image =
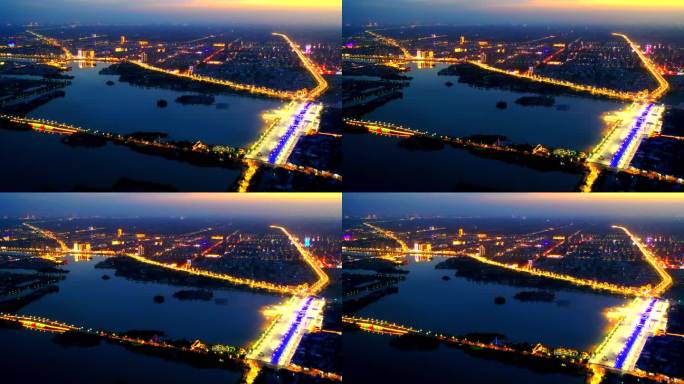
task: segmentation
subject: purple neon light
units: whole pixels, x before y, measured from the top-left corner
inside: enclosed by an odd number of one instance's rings
[[[614,168],[617,167],[621,159],[625,152],[629,147],[636,136],[642,125],[645,118],[648,114],[653,106],[653,104],[649,104],[641,115],[623,143],[622,143],[620,147],[611,160],[610,166]]]
[[[275,349],[271,359],[271,364],[277,365],[280,358],[285,348],[294,334],[296,330],[299,326],[311,303],[314,297],[309,297],[297,314],[294,322],[293,322],[281,341],[277,348]]]
[[[617,356],[615,362],[615,368],[622,369],[626,359],[638,336],[641,332],[646,321],[649,317],[655,303],[657,299],[651,299],[649,305],[645,311],[641,315],[639,323],[627,340],[624,347]]]
[[[311,106],[312,102],[308,102],[305,106],[295,117],[292,123],[288,128],[286,132],[273,150],[269,155],[269,163],[274,164],[281,152],[285,145],[290,139],[300,125],[303,118],[306,113]]]

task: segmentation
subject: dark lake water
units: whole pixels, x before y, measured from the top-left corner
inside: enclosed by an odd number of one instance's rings
[[[183,162],[166,159],[162,157],[138,153],[127,147],[110,144],[100,148],[73,147],[63,144],[61,136],[40,134],[33,132],[1,130],[0,135],[1,144],[0,159],[4,169],[0,190],[6,191],[79,190],[100,189],[109,190],[123,177],[139,181],[151,182],[175,188],[180,191],[213,191],[220,192],[228,190],[240,175],[240,168],[202,167]]]
[[[550,346],[565,346],[579,349],[588,350],[601,341],[603,333],[608,324],[603,312],[607,308],[621,305],[625,300],[621,297],[566,290],[556,291],[556,302],[521,302],[512,298],[517,292],[530,289],[493,283],[481,283],[453,276],[453,270],[435,269],[435,265],[444,258],[436,258],[431,261],[409,261],[407,279],[399,284],[399,293],[387,296],[361,310],[358,314],[375,318],[389,320],[416,327],[458,335],[470,332],[497,332],[506,335],[507,339],[519,342],[541,342]],[[505,305],[495,305],[494,298],[498,296],[506,297]],[[446,275],[453,277],[448,282],[440,278]]]
[[[417,69],[416,65],[412,65],[410,86],[403,90],[403,98],[392,101],[363,116],[363,119],[390,122],[425,131],[453,136],[467,136],[475,134],[494,134],[506,136],[513,143],[543,144],[548,147],[556,147],[587,151],[599,142],[606,128],[602,118],[603,113],[620,109],[622,104],[615,101],[593,99],[588,97],[556,96],[556,107],[524,107],[514,103],[519,98],[530,94],[493,89],[482,89],[459,83],[456,77],[436,75],[446,65],[440,64],[431,69]],[[348,134],[344,138],[343,154],[345,161],[345,189],[353,191],[424,191],[437,192],[460,191],[575,191],[582,179],[582,175],[553,171],[542,171],[495,159],[474,156],[465,150],[447,147],[439,151],[411,151],[397,147],[398,139]],[[507,101],[508,109],[500,110],[495,107],[498,101]],[[455,83],[451,88],[444,85],[448,81]]]
[[[226,109],[220,109],[213,105],[183,105],[175,102],[176,98],[187,93],[170,90],[134,86],[127,83],[118,82],[118,76],[98,74],[101,69],[106,68],[109,64],[98,63],[95,68],[79,68],[77,63],[72,63],[73,70],[67,74],[75,77],[71,85],[65,88],[66,96],[52,101],[31,111],[27,116],[39,118],[45,118],[105,132],[128,133],[139,131],[159,131],[168,133],[171,139],[195,141],[199,139],[207,143],[237,146],[245,146],[256,139],[264,126],[261,114],[266,111],[281,106],[283,102],[237,95],[215,95],[215,103],[228,105]],[[159,108],[156,104],[159,99],[165,99],[168,103],[167,108]],[[105,85],[108,80],[115,81],[113,86]]]
[[[97,257],[89,261],[75,262],[71,260],[64,268],[70,271],[65,280],[59,283],[59,292],[48,295],[22,308],[19,313],[42,316],[89,328],[118,332],[134,329],[164,331],[170,338],[194,340],[198,338],[206,342],[247,346],[259,336],[266,323],[260,309],[286,300],[278,296],[227,289],[214,290],[214,299],[225,299],[225,303],[220,304],[213,301],[181,301],[171,296],[179,290],[192,288],[128,280],[114,276],[113,270],[95,269],[94,265],[103,258]],[[98,346],[86,349],[61,346],[52,342],[52,334],[23,330],[0,329],[0,338],[3,344],[0,355],[3,361],[13,361],[3,370],[3,383],[51,381],[58,383],[135,383],[154,382],[187,383],[190,377],[194,382],[219,383],[238,383],[243,373],[220,369],[200,369],[181,363],[128,351],[123,347],[103,342]],[[165,295],[165,303],[157,304],[152,301],[155,295]],[[36,369],[36,356],[40,356],[40,369]],[[102,280],[104,274],[110,275],[111,280]]]
[[[343,171],[345,190],[352,191],[402,191],[423,192],[476,191],[574,191],[581,180],[583,175],[556,171],[541,171],[519,165],[497,160],[478,157],[462,149],[453,148],[448,146],[438,151],[409,151],[398,146],[398,139],[368,134],[345,134],[343,148],[344,167]]]
[[[200,339],[209,342],[216,342],[234,345],[247,345],[258,337],[265,320],[260,310],[264,306],[275,304],[284,300],[277,296],[238,290],[214,290],[214,299],[221,298],[226,300],[225,304],[218,304],[213,301],[182,301],[172,297],[173,293],[185,288],[155,283],[139,282],[115,276],[113,270],[93,268],[103,258],[97,257],[90,261],[70,262],[64,268],[70,271],[66,279],[59,284],[60,292],[48,295],[22,308],[19,313],[44,316],[53,319],[91,328],[119,332],[134,329],[162,330],[172,338]],[[167,299],[161,304],[153,303],[154,295],[163,295]],[[104,274],[110,275],[111,280],[102,280]]]
[[[549,383],[562,384],[584,384],[584,378],[570,375],[541,373],[491,360],[470,356],[463,351],[442,346],[433,351],[413,351],[399,350],[390,346],[388,336],[357,332],[346,332],[343,337],[345,354],[344,365],[344,381],[350,383],[424,383],[447,384],[469,384],[473,383],[486,384],[511,383],[545,384]]]
[[[605,309],[623,304],[624,298],[576,291],[557,290],[555,303],[528,302],[524,303],[512,298],[516,293],[526,289],[495,283],[480,283],[453,276],[453,270],[438,270],[433,267],[443,258],[437,258],[430,261],[416,262],[412,260],[403,268],[410,271],[405,281],[398,284],[399,292],[385,297],[359,311],[357,315],[392,321],[417,328],[459,335],[471,332],[496,332],[505,334],[508,340],[523,342],[541,342],[550,346],[564,346],[588,350],[601,341],[603,333],[608,324],[603,313]],[[515,382],[536,383],[583,383],[583,378],[560,374],[545,374],[491,360],[471,356],[460,350],[444,347],[430,351],[408,351],[395,349],[389,345],[390,337],[359,332],[350,332],[344,336],[345,356],[354,356],[345,360],[345,379],[351,382],[377,382],[381,378],[386,382],[485,383]],[[505,305],[496,305],[493,299],[498,296],[506,297]],[[448,281],[441,280],[444,274],[453,277]]]
[[[563,106],[562,110],[555,107],[525,107],[514,103],[519,98],[529,94],[493,89],[481,89],[457,82],[457,76],[437,76],[438,72],[448,65],[438,63],[434,68],[420,69],[414,64],[411,71],[406,74],[412,78],[409,87],[405,88],[403,98],[392,101],[364,116],[365,119],[387,121],[422,130],[453,136],[467,136],[475,134],[496,134],[505,136],[515,143],[542,144],[546,146],[566,148],[587,151],[599,142],[605,127],[601,117],[603,113],[621,108],[621,104],[615,101],[599,100],[586,97],[562,96],[555,97],[557,106]],[[496,109],[496,103],[500,101],[506,101],[509,107],[504,110]],[[451,88],[444,85],[448,80],[455,84]]]
[[[163,89],[139,87],[117,81],[118,76],[98,74],[107,64],[98,63],[95,68],[79,68],[77,63],[71,63],[73,69],[68,74],[74,76],[72,84],[64,89],[67,96],[55,99],[31,111],[29,117],[44,118],[100,131],[120,133],[130,133],[138,131],[158,131],[167,133],[172,140],[201,140],[207,143],[241,147],[248,145],[258,137],[264,127],[262,113],[282,106],[281,101],[248,97],[240,95],[215,95],[215,105],[183,105],[175,102],[176,98],[187,93]],[[135,152],[127,147],[110,144],[100,148],[71,147],[60,143],[61,137],[44,135],[31,132],[4,131],[0,132],[1,141],[0,162],[6,165],[3,180],[0,184],[1,191],[81,190],[111,190],[123,178],[163,185],[162,189],[175,189],[181,191],[195,191],[220,192],[232,189],[242,170],[216,167],[202,167]],[[156,104],[159,99],[168,100],[168,108],[159,108]],[[139,187],[124,186],[125,190],[147,190]],[[113,86],[105,85],[108,80],[115,81]],[[226,108],[217,108],[216,104],[220,104]]]

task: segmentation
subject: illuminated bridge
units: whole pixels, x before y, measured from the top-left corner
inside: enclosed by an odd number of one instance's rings
[[[268,328],[252,346],[247,354],[247,358],[263,362],[271,366],[282,367],[290,365],[291,360],[303,336],[307,333],[321,329],[325,303],[324,299],[311,296],[305,296],[301,297],[295,296],[283,304],[273,307],[266,311],[267,315],[273,316],[273,320]]]
[[[284,165],[293,151],[302,135],[316,133],[320,124],[320,115],[323,105],[310,102],[292,102],[282,108],[271,112],[267,117],[272,120],[271,124],[256,142],[252,144],[245,157],[245,158],[259,161],[264,163],[276,165]]]
[[[588,355],[586,352],[577,351],[565,348],[561,348],[551,349],[539,343],[531,350],[525,350],[513,348],[506,345],[502,342],[495,338],[491,343],[485,343],[429,330],[416,329],[412,327],[382,320],[367,318],[343,315],[342,319],[343,323],[355,326],[359,329],[367,332],[393,336],[400,336],[410,334],[433,338],[439,341],[462,347],[467,347],[479,350],[485,350],[508,353],[512,353],[529,356],[548,359],[556,358],[561,360],[566,363],[571,363],[581,366]]]
[[[67,331],[81,330],[82,328],[41,317],[33,316],[0,313],[0,320],[18,323],[25,328],[34,330],[59,333],[63,333]]]
[[[665,108],[661,105],[655,105],[651,103],[633,103],[622,111],[615,113],[616,122],[613,128],[601,141],[591,153],[587,161],[607,168],[623,170],[630,168],[630,164],[642,141],[649,137],[659,134],[662,128],[662,119]]]
[[[60,134],[65,135],[69,135],[77,133],[83,133],[89,130],[67,124],[41,119],[35,119],[9,115],[0,115],[0,119],[8,120],[8,121],[19,124],[25,124],[30,126],[34,130],[39,132]]]
[[[344,121],[346,125],[365,129],[370,133],[387,136],[404,138],[414,136],[419,136],[430,135],[426,132],[423,132],[408,128],[388,122],[368,121],[355,119],[345,118]]]
[[[669,306],[668,301],[655,298],[638,298],[619,310],[622,317],[615,327],[611,330],[600,345],[592,353],[591,363],[628,372],[634,370],[640,355],[648,338],[656,334],[664,333],[667,326],[667,311]]]

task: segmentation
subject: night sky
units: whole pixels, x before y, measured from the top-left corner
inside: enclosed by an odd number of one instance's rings
[[[41,216],[68,216],[73,215],[86,216],[135,217],[169,217],[173,216],[204,217],[291,218],[316,218],[335,219],[341,216],[341,194],[333,193],[262,193],[242,194],[213,193],[88,193],[0,193],[0,216],[17,216],[29,214]]]
[[[470,25],[488,24],[493,25],[527,24],[546,25],[571,24],[671,24],[684,25],[684,0],[654,0],[650,1],[638,0],[344,0],[343,16],[344,24],[355,25],[377,22],[382,24],[435,23]]]
[[[653,194],[629,193],[588,194],[570,193],[546,193],[530,194],[508,193],[501,194],[493,193],[415,194],[407,193],[385,194],[345,193],[343,200],[343,215],[348,216],[364,216],[371,213],[378,215],[395,217],[415,214],[426,216],[509,217],[516,216],[551,218],[555,217],[570,218],[647,218],[684,218],[684,194],[657,193]]]
[[[0,8],[0,23],[26,23],[30,22],[49,23],[66,23],[75,22],[79,23],[130,24],[167,24],[171,23],[210,24],[222,23],[241,25],[340,25],[342,0],[2,0]]]

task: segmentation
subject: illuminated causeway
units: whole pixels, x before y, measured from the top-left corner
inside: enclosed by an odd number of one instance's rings
[[[323,317],[323,310],[325,303],[324,299],[310,296],[292,298],[282,305],[267,310],[267,315],[274,316],[274,320],[266,331],[252,347],[247,357],[274,366],[288,366],[303,336],[307,333],[321,329]]]
[[[616,114],[616,122],[612,130],[602,140],[592,153],[588,161],[605,167],[624,170],[629,168],[632,160],[642,141],[651,136],[659,134],[662,128],[662,119],[665,108],[663,105],[657,105],[650,103],[634,103]]]
[[[274,165],[281,165],[285,164],[298,142],[302,135],[316,133],[320,123],[320,114],[322,110],[322,105],[310,102],[292,102],[282,108],[274,111],[265,117],[271,120],[271,124],[266,131],[251,147],[246,158]]]
[[[593,353],[590,363],[625,371],[630,371],[634,370],[639,357],[648,338],[656,334],[665,332],[667,324],[667,317],[668,301],[654,298],[637,298],[626,306],[619,309],[623,317],[616,326],[612,329],[603,342]]]

